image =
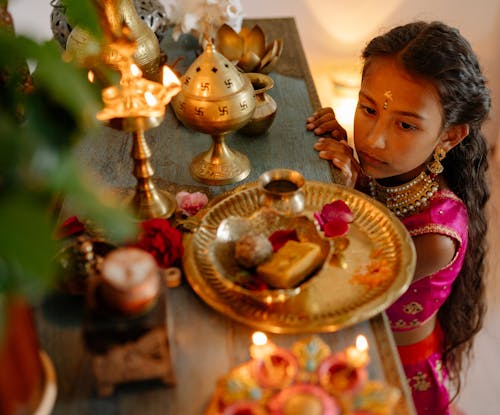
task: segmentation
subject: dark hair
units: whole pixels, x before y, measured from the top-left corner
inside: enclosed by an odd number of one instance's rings
[[[437,88],[444,112],[444,127],[468,123],[470,131],[467,137],[449,152],[443,162],[444,168],[443,176],[450,189],[462,199],[467,208],[469,220],[468,246],[462,269],[452,286],[451,294],[438,312],[438,320],[445,334],[445,350],[442,360],[450,374],[450,379],[455,387],[456,397],[460,390],[460,373],[464,366],[464,357],[469,358],[471,353],[473,337],[481,329],[486,308],[484,296],[484,283],[487,221],[485,209],[489,194],[486,172],[488,167],[487,146],[481,131],[481,125],[488,118],[491,102],[489,93],[477,59],[470,45],[456,29],[439,22],[416,22],[395,28],[369,42],[362,54],[366,65],[374,57],[393,56],[409,75],[430,81]]]

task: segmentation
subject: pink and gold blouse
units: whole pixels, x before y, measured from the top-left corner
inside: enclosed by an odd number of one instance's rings
[[[455,255],[449,264],[434,274],[426,276],[412,283],[404,294],[386,310],[393,331],[403,331],[417,328],[434,315],[450,294],[452,284],[461,269],[467,245],[468,220],[466,207],[460,199],[452,192],[448,190],[440,190],[431,198],[428,208],[411,216],[401,219],[411,236],[415,236],[427,234],[440,234],[448,236],[454,240],[456,248]]]

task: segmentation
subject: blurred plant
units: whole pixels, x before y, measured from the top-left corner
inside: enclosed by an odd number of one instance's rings
[[[37,300],[54,279],[54,257],[58,248],[54,235],[55,225],[57,221],[57,201],[67,198],[116,241],[121,241],[130,236],[135,227],[126,218],[126,213],[118,210],[101,197],[95,183],[90,184],[72,152],[73,144],[80,138],[99,126],[94,114],[102,107],[98,87],[88,82],[86,72],[63,59],[55,40],[39,43],[25,36],[17,36],[12,27],[0,27],[0,87],[2,91],[0,102],[0,314],[0,333],[4,314],[2,310],[9,295],[21,295],[32,301]],[[96,38],[100,38],[100,25],[92,0],[65,0],[68,18],[87,28]],[[0,0],[0,6],[7,15],[7,0]],[[26,62],[32,63],[36,68],[30,76]]]

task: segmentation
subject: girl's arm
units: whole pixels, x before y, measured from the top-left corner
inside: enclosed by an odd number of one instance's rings
[[[411,239],[413,240],[417,256],[415,272],[413,279],[414,281],[433,274],[445,267],[452,261],[456,253],[457,248],[453,239],[445,235],[433,233],[415,236]]]

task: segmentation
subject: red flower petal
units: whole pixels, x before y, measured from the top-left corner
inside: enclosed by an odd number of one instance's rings
[[[349,224],[345,220],[338,218],[328,221],[324,226],[324,233],[326,237],[334,237],[346,235],[349,229]]]
[[[279,230],[272,233],[268,238],[271,243],[274,252],[280,249],[288,240],[292,240],[299,241],[297,234],[295,229],[285,230]]]
[[[341,219],[349,223],[353,221],[353,213],[349,207],[344,201],[339,199],[334,201],[330,203],[325,204],[322,209],[321,214],[322,217],[325,222],[328,222],[337,218]]]
[[[143,231],[139,237],[136,245],[150,253],[154,256],[159,266],[166,269],[170,266],[183,255],[182,236],[181,232],[172,226],[168,220],[157,218],[144,221],[140,224]]]
[[[60,227],[56,231],[56,237],[59,239],[63,239],[70,236],[75,236],[80,234],[85,231],[85,225],[79,220],[77,216],[71,216],[62,223]]]

